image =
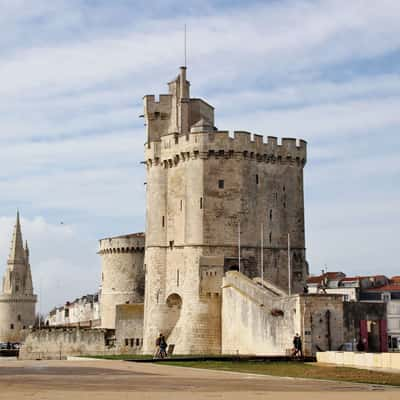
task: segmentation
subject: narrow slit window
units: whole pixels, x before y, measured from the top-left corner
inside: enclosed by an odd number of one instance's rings
[[[165,216],[162,216],[162,227],[165,227]]]
[[[269,217],[269,218],[272,222],[272,210],[270,210]]]
[[[180,280],[180,276],[179,269],[177,269],[177,287],[179,287]]]
[[[256,183],[258,186],[259,182],[259,176],[260,175],[256,174]]]
[[[269,235],[269,242],[271,245],[272,239],[272,232],[270,232]]]
[[[180,200],[180,211],[182,211],[183,207],[183,200]]]
[[[200,201],[200,209],[203,209],[203,199],[201,196]]]

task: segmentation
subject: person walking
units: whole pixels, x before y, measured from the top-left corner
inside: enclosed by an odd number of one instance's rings
[[[156,340],[156,347],[153,359],[162,358],[168,357],[167,356],[167,351],[166,353],[167,345],[166,340],[164,335],[161,333],[160,333]]]
[[[300,336],[297,332],[293,339],[294,351],[293,356],[298,357],[303,357],[302,348],[302,341]]]
[[[161,358],[165,358],[167,357],[167,353],[166,351],[167,347],[167,343],[164,335],[161,333],[159,337],[160,340],[159,345],[159,353]]]
[[[153,359],[156,359],[160,357],[160,337],[163,335],[160,333],[159,337],[157,337],[155,344],[155,351],[153,357]]]

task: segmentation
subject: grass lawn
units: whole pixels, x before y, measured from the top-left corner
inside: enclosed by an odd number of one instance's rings
[[[170,360],[172,361],[163,361],[163,364],[188,367],[251,373],[279,376],[318,379],[322,379],[364,383],[400,386],[400,373],[390,373],[345,367],[321,366],[316,363],[288,362],[233,361],[191,361],[183,362]]]
[[[80,357],[85,357],[97,359],[114,360],[123,360],[142,359],[152,359],[153,357],[152,355],[148,355],[128,354],[120,354],[118,355],[83,355]]]

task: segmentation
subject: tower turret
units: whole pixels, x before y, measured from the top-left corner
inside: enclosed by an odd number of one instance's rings
[[[0,342],[7,341],[21,341],[27,332],[29,326],[34,324],[35,316],[35,309],[36,297],[33,293],[33,287],[31,271],[29,261],[29,251],[27,242],[24,247],[22,236],[19,212],[17,212],[16,222],[14,227],[11,244],[10,253],[8,258],[6,270],[3,278],[2,293],[0,296]]]
[[[221,351],[221,294],[222,278],[227,270],[236,269],[251,278],[260,276],[287,292],[298,293],[302,291],[308,272],[305,249],[303,183],[303,169],[306,162],[306,141],[286,137],[279,141],[274,137],[265,138],[242,131],[236,131],[232,138],[227,131],[218,131],[214,125],[214,108],[202,99],[190,98],[189,83],[186,79],[186,68],[182,67],[176,80],[169,83],[169,94],[160,96],[157,102],[154,96],[145,96],[144,103],[148,142],[145,151],[147,173],[146,184],[146,234],[145,263],[146,277],[144,331],[144,352],[152,351],[155,337],[162,331],[167,337],[167,341],[176,345],[175,351],[181,354],[200,353],[217,353]]]

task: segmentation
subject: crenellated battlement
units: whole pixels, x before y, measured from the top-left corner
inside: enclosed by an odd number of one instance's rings
[[[148,166],[161,163],[171,166],[175,165],[181,161],[198,158],[206,159],[212,157],[217,157],[243,159],[254,159],[260,162],[277,162],[281,163],[294,162],[302,165],[306,164],[307,142],[303,140],[294,138],[285,138],[279,139],[273,136],[268,136],[264,142],[264,136],[244,131],[235,131],[232,138],[229,134],[229,131],[211,131],[207,132],[192,132],[187,136],[166,135],[161,137],[160,141],[153,141],[146,145],[146,160]]]
[[[134,233],[136,234],[131,234],[108,238],[101,239],[99,242],[100,244],[100,248],[98,254],[124,253],[143,252],[145,245],[145,233]]]
[[[155,112],[169,114],[171,110],[172,104],[172,94],[160,94],[157,102],[154,95],[148,95],[144,96],[144,103],[145,111],[146,115],[152,116]]]

